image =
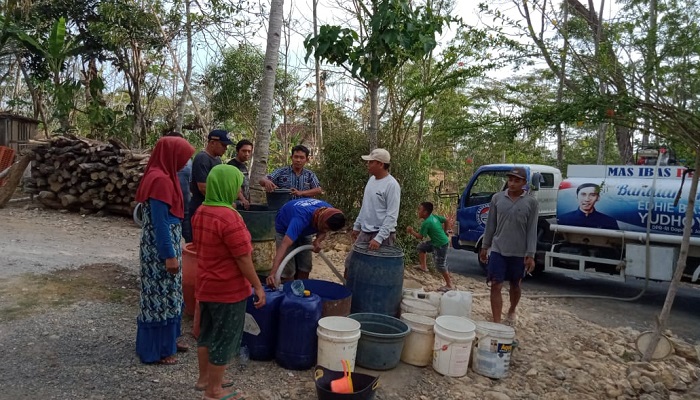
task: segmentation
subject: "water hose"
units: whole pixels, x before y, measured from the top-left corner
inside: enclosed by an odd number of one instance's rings
[[[309,250],[313,250],[314,246],[310,245],[304,245],[296,248],[289,252],[280,264],[275,276],[275,286],[278,286],[281,282],[281,276],[285,266],[295,255],[302,251]],[[345,284],[345,280],[343,276],[336,268],[327,256],[321,251],[318,254],[323,261],[327,264],[336,276],[340,279],[343,284]]]

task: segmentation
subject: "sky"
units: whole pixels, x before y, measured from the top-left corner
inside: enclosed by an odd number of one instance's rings
[[[314,65],[311,59],[307,64],[304,60],[306,53],[303,43],[305,36],[312,32],[312,0],[285,0],[284,4],[285,12],[285,19],[292,18],[288,62],[290,70],[294,70],[303,81],[299,93],[300,98],[310,98],[314,96]],[[361,99],[366,93],[351,82],[345,82],[341,85],[331,83],[339,81],[340,76],[331,72],[328,89],[327,98],[337,101]],[[318,25],[330,24],[345,26],[343,19],[345,12],[338,7],[338,2],[345,4],[349,3],[342,0],[319,0],[318,11]],[[453,15],[475,24],[479,22],[474,10],[476,2],[464,0],[457,0]],[[217,54],[212,49],[206,50],[201,49],[196,52],[195,59],[195,69],[201,71],[210,63],[215,62]],[[264,51],[266,44],[266,35],[267,25],[250,41]],[[439,38],[438,43],[447,43],[454,35],[454,31],[448,30]],[[336,67],[322,64],[321,69],[331,71],[341,71]],[[228,45],[235,46],[238,42],[236,38],[230,38]],[[283,65],[284,60],[280,56],[279,65]],[[269,11],[269,1],[262,0],[266,4]],[[180,60],[181,64],[184,68],[184,60]],[[184,48],[179,52],[184,55]],[[283,40],[281,47],[285,45]]]

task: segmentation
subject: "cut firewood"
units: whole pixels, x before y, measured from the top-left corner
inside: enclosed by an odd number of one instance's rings
[[[30,155],[32,163],[31,178],[25,179],[24,189],[29,193],[39,194],[39,201],[48,207],[57,208],[66,208],[74,211],[89,212],[93,213],[102,210],[128,215],[133,211],[135,194],[148,161],[150,155],[131,150],[122,142],[116,139],[110,139],[108,143],[77,137],[73,135],[64,135],[45,140],[32,142],[36,145]]]

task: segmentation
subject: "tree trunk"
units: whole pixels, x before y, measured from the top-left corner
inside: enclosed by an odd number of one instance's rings
[[[20,68],[26,84],[31,96],[34,109],[34,118],[39,117],[43,124],[45,137],[49,138],[49,124],[50,122],[47,117],[47,114],[41,91],[34,85],[24,64],[20,60],[19,62]]]
[[[569,18],[568,2],[564,1],[563,4],[563,28],[564,26],[563,35],[564,45],[560,61],[559,81],[557,93],[557,106],[562,104],[565,85],[566,69],[567,55],[569,46],[568,39],[568,16]],[[559,169],[563,169],[564,155],[563,157],[564,143],[564,134],[562,126],[562,123],[557,123],[555,128],[557,139],[557,166]]]
[[[191,80],[192,70],[192,21],[190,9],[190,0],[185,0],[186,26],[186,39],[187,43],[186,50],[186,70],[183,85],[183,89],[178,102],[176,115],[175,128],[174,126],[175,131],[182,133],[185,110],[185,106],[188,90],[184,89],[188,87]]]
[[[260,179],[266,176],[272,127],[273,98],[280,43],[283,18],[283,6],[284,0],[272,0],[271,2],[266,51],[263,69],[263,78],[261,86],[261,98],[256,131],[254,158],[251,174],[251,203],[264,203],[264,193],[262,188],[258,183]]]
[[[602,63],[602,59],[601,50],[603,30],[602,16],[604,8],[605,0],[601,0],[600,9],[600,15],[597,19],[598,23],[595,29],[594,43],[595,47],[595,56],[599,63]],[[601,122],[598,128],[598,140],[597,163],[599,165],[603,165],[605,160],[605,150],[607,127],[607,123]],[[599,84],[599,92],[603,97],[607,92],[606,82],[602,76],[598,76]],[[588,0],[589,6],[589,12],[591,16],[591,20],[595,20],[595,12],[593,2],[593,0]]]
[[[319,57],[315,55],[315,70],[316,92],[316,116],[315,120],[316,134],[316,145],[319,150],[317,156],[319,163],[321,160],[323,155],[322,151],[323,147],[322,110],[322,103],[323,99],[321,95],[321,86],[322,82],[321,78],[320,63]],[[318,37],[317,11],[318,5],[318,0],[313,0],[313,27],[314,37]]]
[[[30,151],[29,153],[24,155],[20,160],[11,167],[7,181],[4,186],[0,187],[0,209],[4,207],[9,201],[21,181],[21,179],[25,170],[34,156]]]
[[[643,361],[649,362],[662,333],[666,327],[681,278],[686,267],[686,263],[689,250],[689,245],[695,214],[695,202],[698,185],[698,169],[700,166],[700,148],[696,147],[695,151],[696,155],[695,163],[690,190],[688,194],[688,202],[684,220],[684,226],[682,240],[679,253],[679,257],[676,266],[673,277],[668,289],[666,298],[662,309],[657,319],[657,324],[650,342],[643,356]]]
[[[378,102],[380,82],[375,78],[368,83],[368,88],[370,99],[370,111],[368,135],[370,146],[370,151],[376,149],[378,146],[378,137],[379,117]]]
[[[647,40],[646,47],[647,52],[645,61],[644,72],[644,99],[647,104],[650,102],[653,75],[656,69],[656,53],[657,31],[657,0],[650,0],[649,7],[649,22],[650,28],[647,33],[646,42]],[[642,146],[647,146],[649,143],[649,136],[651,123],[650,116],[644,116],[644,129],[642,133]]]

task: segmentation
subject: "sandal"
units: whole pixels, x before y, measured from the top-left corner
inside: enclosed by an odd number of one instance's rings
[[[240,395],[242,397],[238,397],[239,393],[235,391],[229,394],[228,394],[223,397],[219,398],[214,398],[203,395],[202,400],[245,400],[245,398]]]
[[[181,352],[183,353],[189,351],[190,347],[188,344],[178,342],[176,345],[177,351],[177,352]]]
[[[230,380],[222,383],[221,386],[223,388],[228,388],[233,386],[234,384],[234,382]],[[206,385],[204,386],[198,386],[196,383],[194,387],[196,391],[205,391],[206,389]]]
[[[168,356],[156,362],[155,363],[155,364],[164,365],[174,365],[178,364],[178,360],[176,357],[172,356]]]
[[[503,322],[504,325],[507,325],[512,327],[515,328],[518,322],[518,318],[517,314],[508,314],[504,321]]]

